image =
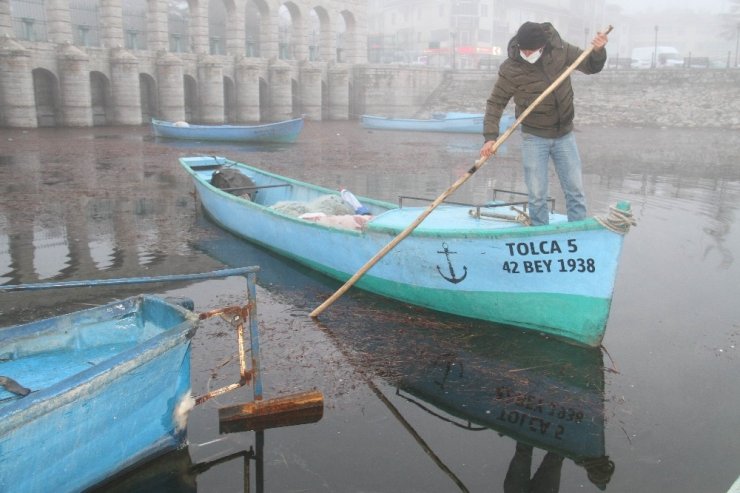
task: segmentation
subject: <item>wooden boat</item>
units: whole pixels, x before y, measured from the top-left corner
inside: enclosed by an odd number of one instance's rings
[[[413,119],[395,118],[371,115],[361,115],[361,124],[363,128],[377,130],[416,131],[483,134],[484,114],[454,112],[448,113],[434,113],[430,119]],[[514,121],[513,115],[505,114],[500,120],[500,133],[504,132]]]
[[[190,343],[198,316],[182,307],[152,296],[142,295],[106,305],[23,325],[0,329],[0,374],[13,384],[0,387],[0,448],[3,466],[0,470],[0,490],[10,492],[80,491],[143,459],[177,447],[185,438],[186,415],[181,414],[190,398]]]
[[[296,141],[304,125],[303,117],[279,122],[256,125],[202,125],[188,124],[184,122],[170,122],[152,119],[152,125],[155,136],[165,138],[210,141],[224,141],[248,143],[291,143]]]
[[[519,213],[511,210],[514,203],[495,202],[481,206],[441,204],[413,232],[358,280],[357,287],[394,299],[447,313],[536,330],[585,345],[598,346],[604,336],[624,233],[629,229],[630,207],[626,202],[618,204],[607,217],[570,222],[563,215],[552,213],[548,226],[527,227],[517,222]],[[203,207],[213,220],[227,230],[340,281],[345,281],[419,216],[425,207],[399,206],[367,198],[359,199],[371,215],[305,213],[302,217],[282,208],[286,200],[309,206],[328,197],[340,202],[340,192],[301,182],[219,157],[184,157],[179,161],[193,179]],[[249,177],[251,185],[243,188],[251,193],[252,200],[233,194],[240,189],[221,190],[211,184],[213,173],[226,171]]]

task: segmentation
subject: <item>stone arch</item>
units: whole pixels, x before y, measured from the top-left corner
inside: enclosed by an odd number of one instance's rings
[[[167,4],[168,8],[167,14],[168,20],[167,24],[168,28],[168,43],[170,52],[189,52],[191,44],[190,39],[190,6],[188,1],[184,0],[168,0]]]
[[[300,89],[298,81],[295,79],[291,79],[291,108],[292,116],[296,117],[300,116],[302,112],[302,108],[300,94]]]
[[[38,127],[55,127],[61,119],[60,108],[60,93],[59,80],[51,71],[41,68],[37,68],[32,71],[35,103]]]
[[[234,3],[230,0],[208,0],[208,29],[209,53],[213,55],[225,55],[228,42],[229,32],[229,19],[234,17]]]
[[[128,0],[121,3],[122,13],[122,19],[121,19],[123,35],[124,47],[129,50],[146,50],[148,46],[148,26],[149,0]]]
[[[34,42],[44,42],[48,40],[46,11],[43,0],[24,1],[14,0],[10,0],[11,19],[15,36],[18,40],[24,40]]]
[[[245,52],[246,56],[251,57],[270,56],[265,54],[269,53],[269,39],[272,23],[270,17],[270,9],[264,0],[247,0],[245,7]]]
[[[348,118],[352,119],[357,117],[355,116],[360,114],[360,109],[354,93],[354,81],[350,78],[348,82],[349,102],[348,100],[349,105],[348,110],[349,111]]]
[[[243,2],[236,3],[235,0],[223,0],[227,14],[225,35],[226,39],[226,54],[243,56],[245,43],[244,36],[244,18],[243,16],[244,12],[242,8]]]
[[[329,108],[329,95],[328,84],[323,79],[321,82],[321,116],[322,120],[328,120],[330,115]]]
[[[199,117],[198,90],[198,85],[196,79],[187,74],[183,76],[184,92],[184,105],[185,121],[192,122],[196,121]]]
[[[142,119],[142,123],[146,124],[150,123],[152,118],[156,118],[159,114],[158,107],[157,88],[155,79],[151,75],[144,73],[139,73],[140,96],[140,100]]]
[[[103,126],[109,123],[112,112],[111,104],[110,81],[103,73],[93,70],[90,74],[90,94],[93,122],[93,126]]]
[[[227,76],[223,76],[224,106],[224,117],[226,123],[234,123],[237,119],[237,112],[236,89],[235,83],[233,79]]]
[[[322,7],[314,7],[309,14],[309,22],[307,28],[307,40],[309,55],[308,59],[312,61],[327,61],[333,59],[333,45],[331,23],[330,15],[327,10]]]
[[[264,78],[260,77],[259,82],[259,103],[260,121],[262,121],[269,112],[270,108],[269,91],[269,86],[267,82]]]
[[[69,5],[70,19],[72,27],[72,32],[74,44],[78,46],[93,47],[98,47],[101,43],[101,27],[98,13],[100,12],[101,6],[99,0],[70,0]]]
[[[347,10],[342,10],[339,16],[339,20],[337,28],[337,46],[336,50],[337,56],[336,61],[346,63],[356,63],[361,59],[359,42],[358,37],[357,21],[353,13]]]
[[[301,11],[297,4],[291,1],[283,3],[278,9],[278,58],[286,60],[302,60],[307,58],[302,17]]]

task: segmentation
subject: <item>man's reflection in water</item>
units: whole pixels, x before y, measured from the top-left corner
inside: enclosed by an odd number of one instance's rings
[[[517,441],[515,454],[510,463],[504,482],[504,493],[555,493],[559,492],[562,465],[564,457],[553,452],[547,452],[534,475],[530,478],[532,459],[533,447]],[[586,469],[589,480],[601,490],[605,490],[608,483],[614,471],[614,464],[607,456],[595,459],[587,459],[575,462]]]
[[[504,493],[557,493],[559,489],[563,456],[548,451],[531,480],[530,478],[533,447],[517,441],[515,454],[510,463],[504,482]]]

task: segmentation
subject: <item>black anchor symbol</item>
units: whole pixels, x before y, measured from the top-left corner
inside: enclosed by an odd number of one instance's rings
[[[465,279],[467,275],[467,267],[463,265],[464,273],[460,279],[456,277],[454,269],[450,260],[450,254],[454,254],[458,253],[449,251],[448,246],[445,241],[443,244],[443,251],[436,252],[445,254],[447,261],[449,270],[451,277],[448,277],[443,274],[440,267],[437,264],[437,269],[441,276],[448,281],[455,284],[459,283]]]

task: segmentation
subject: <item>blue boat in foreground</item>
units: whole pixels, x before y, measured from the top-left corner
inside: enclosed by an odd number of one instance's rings
[[[323,397],[315,391],[272,399],[263,399],[261,378],[255,292],[256,267],[242,267],[206,273],[137,278],[0,286],[0,292],[209,279],[240,275],[247,279],[248,304],[194,313],[191,300],[174,301],[147,295],[140,295],[93,308],[0,330],[0,492],[77,492],[91,487],[139,462],[178,447],[185,441],[188,415],[193,406],[246,385],[253,387],[254,402],[219,409],[220,424],[240,429],[257,429],[317,421],[323,412]],[[191,394],[190,365],[191,341],[200,320],[222,316],[234,321],[239,349],[239,381],[194,398]],[[244,346],[247,333],[250,347],[248,359]]]
[[[278,122],[255,125],[203,125],[189,124],[185,122],[171,122],[152,119],[152,125],[155,136],[164,138],[209,141],[222,141],[248,143],[292,143],[296,141],[304,125],[303,117]]]
[[[434,113],[430,119],[415,119],[397,118],[369,115],[361,115],[361,124],[363,128],[377,130],[415,131],[436,132],[461,133],[483,134],[483,128],[484,114],[455,112],[447,113]],[[512,115],[504,114],[500,122],[500,133],[505,132],[515,119]]]
[[[0,387],[0,490],[24,492],[80,491],[145,458],[178,447],[185,438],[186,414],[178,413],[190,397],[190,344],[198,316],[180,306],[152,296],[141,295],[103,306],[14,327],[0,329],[0,375],[6,385]]]
[[[482,205],[441,204],[404,240],[357,281],[357,287],[391,298],[446,313],[532,329],[587,346],[599,346],[606,327],[624,235],[632,222],[629,202],[619,203],[607,216],[568,223],[566,216],[552,212],[549,225],[533,227],[522,224],[526,219],[519,209],[527,202],[494,202]],[[182,157],[179,162],[192,177],[203,207],[212,219],[228,231],[344,282],[420,216],[426,207],[401,206],[366,198],[359,199],[366,214],[357,214],[354,206],[317,210],[320,204],[343,204],[341,192],[305,183],[219,157]],[[216,173],[247,176],[248,186],[222,189],[211,184]]]

